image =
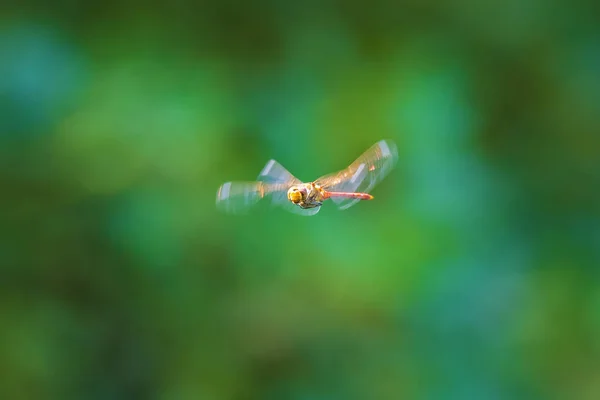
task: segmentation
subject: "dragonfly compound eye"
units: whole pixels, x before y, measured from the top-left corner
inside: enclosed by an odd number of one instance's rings
[[[288,192],[287,194],[288,198],[292,203],[296,204],[300,203],[303,199],[303,192],[296,188],[291,188]]]

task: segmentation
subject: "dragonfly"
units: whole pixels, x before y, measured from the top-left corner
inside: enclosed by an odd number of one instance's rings
[[[375,197],[368,193],[386,177],[396,164],[398,156],[397,146],[392,140],[380,140],[368,149],[347,167],[337,172],[325,175],[309,183],[304,183],[298,179],[279,163],[272,159],[267,162],[255,181],[249,182],[227,182],[220,186],[217,192],[216,203],[217,207],[226,213],[237,214],[245,213],[260,201],[264,199],[270,199],[271,203],[293,213],[308,216],[315,215],[326,200],[330,199],[339,209],[344,210],[356,204],[362,200],[371,200]]]

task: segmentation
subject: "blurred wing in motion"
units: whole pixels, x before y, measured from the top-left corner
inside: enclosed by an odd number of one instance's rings
[[[265,166],[259,174],[256,180],[271,184],[276,183],[285,183],[291,185],[303,183],[294,176],[285,168],[279,163],[272,159],[267,162]]]
[[[236,214],[241,214],[245,213],[261,199],[266,195],[266,185],[261,182],[226,182],[218,189],[216,201],[217,208],[227,213]]]
[[[334,192],[358,192],[369,193],[395,166],[398,156],[397,147],[393,141],[387,140],[381,140],[371,147],[345,169],[338,172],[326,175],[316,180],[314,184],[317,184],[327,191]],[[340,209],[346,209],[357,203],[360,199],[346,198],[336,198],[332,197],[331,200],[337,204]]]
[[[227,182],[220,187],[217,193],[216,203],[218,208],[227,213],[236,214],[244,214],[263,198],[270,197],[273,205],[280,206],[286,210],[293,213],[307,216],[316,214],[320,208],[307,209],[303,209],[291,203],[287,197],[287,191],[293,185],[302,183],[275,160],[270,160],[259,174],[256,182]]]

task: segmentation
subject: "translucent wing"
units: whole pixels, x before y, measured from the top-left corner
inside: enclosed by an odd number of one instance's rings
[[[219,187],[217,194],[216,204],[219,209],[225,212],[235,214],[241,214],[245,213],[255,205],[260,200],[271,193],[275,193],[283,189],[282,185],[268,185],[261,182],[227,182]]]
[[[396,163],[398,156],[397,147],[394,142],[387,140],[381,140],[371,147],[346,168],[338,172],[326,175],[316,180],[315,183],[319,185],[327,191],[346,192],[361,192],[368,193],[392,170]],[[341,209],[346,209],[357,203],[359,199],[337,198],[331,198]]]
[[[265,166],[259,175],[256,182],[227,182],[220,187],[217,193],[216,203],[218,208],[228,213],[237,214],[244,214],[263,198],[270,198],[273,205],[279,206],[292,213],[308,216],[316,214],[320,208],[307,209],[303,209],[291,203],[287,198],[287,192],[290,187],[301,182],[282,166],[274,160],[270,160]]]

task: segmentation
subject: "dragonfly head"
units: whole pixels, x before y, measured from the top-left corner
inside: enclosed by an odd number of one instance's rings
[[[298,204],[306,199],[307,192],[305,188],[296,186],[292,186],[287,192],[287,196],[290,201],[295,204]]]

